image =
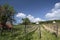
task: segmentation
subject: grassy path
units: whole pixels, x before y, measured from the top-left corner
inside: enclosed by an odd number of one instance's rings
[[[43,25],[34,25],[38,29],[34,30],[35,28],[33,28],[32,32],[29,33],[27,36],[24,36],[25,33],[24,33],[24,26],[23,25],[21,26],[20,25],[15,27],[15,31],[14,32],[7,32],[6,30],[5,32],[4,31],[2,36],[0,35],[0,40],[60,40],[60,37],[56,38],[55,35],[52,34],[46,30],[45,30],[45,28],[43,27]],[[39,28],[41,28],[41,38],[40,38],[40,34],[39,33],[40,33],[40,31]],[[28,39],[25,39],[25,37]],[[31,30],[28,30],[31,31]],[[34,30],[34,31],[33,30]]]
[[[57,40],[59,39],[54,36],[56,35],[51,34],[51,33],[44,29],[42,25],[40,25],[41,29],[41,38],[39,38],[39,26],[38,28],[33,35],[33,40]]]
[[[44,29],[40,31],[42,31],[41,34],[42,32],[42,36],[41,40],[57,40],[57,39],[54,34],[53,36],[51,33],[47,31],[43,28],[41,29]],[[42,25],[42,27],[43,27],[43,26]]]

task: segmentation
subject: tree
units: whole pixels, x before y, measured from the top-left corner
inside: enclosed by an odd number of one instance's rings
[[[13,7],[7,4],[3,4],[5,5],[0,5],[0,22],[3,26],[3,28],[6,27],[6,22],[8,22],[8,21],[12,24],[15,19],[14,18],[15,11]]]
[[[31,23],[29,19],[27,18],[23,18],[22,21],[23,19],[23,23],[21,23],[27,25]]]
[[[24,31],[25,31],[24,35],[25,33],[25,40],[29,39],[27,37],[27,25],[31,24],[30,23],[30,20],[27,18],[23,18],[22,20],[24,21],[21,23],[25,25]]]

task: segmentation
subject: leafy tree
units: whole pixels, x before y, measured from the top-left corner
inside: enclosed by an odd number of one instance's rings
[[[27,35],[28,37],[27,32],[27,25],[31,24],[30,23],[30,20],[27,18],[23,18],[22,20],[24,21],[21,23],[25,25],[24,31],[25,31],[24,35],[25,33],[25,40],[28,40]],[[30,40],[30,39],[29,38],[29,40]]]
[[[14,18],[15,11],[13,7],[7,4],[3,4],[5,5],[0,5],[0,22],[3,26],[4,28],[6,24],[6,22],[10,21],[12,24],[15,19]]]
[[[23,18],[22,21],[23,19],[23,24],[27,25],[31,23],[29,19],[27,18]]]

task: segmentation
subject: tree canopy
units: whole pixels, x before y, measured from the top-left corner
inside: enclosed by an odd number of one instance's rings
[[[23,24],[26,24],[27,25],[31,23],[29,19],[27,18],[25,18],[21,19],[23,20]]]
[[[7,4],[3,4],[5,5],[0,5],[0,23],[2,23],[6,24],[7,21],[10,21],[11,23],[15,20],[14,17],[15,11],[13,7]]]

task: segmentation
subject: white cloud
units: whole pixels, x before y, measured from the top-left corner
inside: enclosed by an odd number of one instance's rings
[[[44,21],[40,18],[36,18],[31,15],[28,15],[27,18],[29,18],[30,21],[33,22]]]
[[[40,18],[35,18],[35,22],[42,21],[44,21]]]
[[[45,16],[46,18],[52,20],[56,19],[60,19],[60,2],[58,3],[56,3],[54,7],[54,8],[51,9],[51,12],[47,13]]]
[[[28,15],[27,18],[30,18],[28,19],[32,22],[34,22],[34,17],[32,15]]]
[[[55,8],[60,8],[60,2],[55,4]]]
[[[19,13],[15,16],[21,18],[25,18],[26,16],[27,15],[23,13]]]
[[[25,18],[26,17],[32,22],[44,21],[40,18],[35,18],[35,17],[31,15],[27,15],[23,13],[18,13],[16,16],[16,17],[21,18]]]

